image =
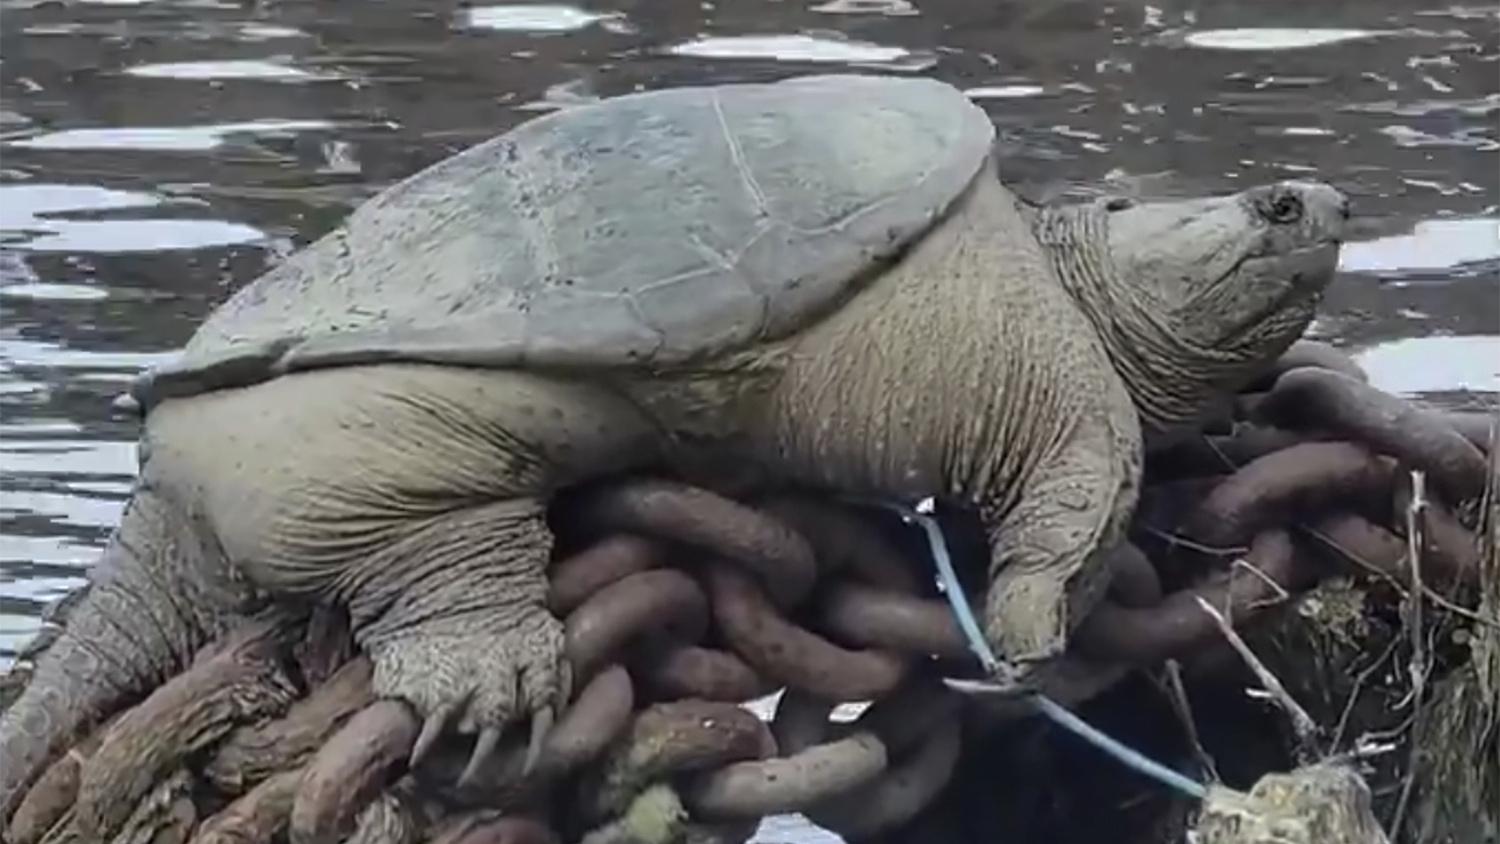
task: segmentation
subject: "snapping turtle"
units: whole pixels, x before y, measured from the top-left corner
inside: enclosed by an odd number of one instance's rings
[[[1006,661],[1025,669],[1058,654],[1102,585],[1097,553],[1119,538],[1136,498],[1143,432],[1183,425],[1300,335],[1334,269],[1348,203],[1328,185],[1289,181],[1221,197],[1139,204],[1111,200],[1048,208],[1026,205],[1001,186],[991,152],[993,124],[955,88],[929,79],[820,75],[764,84],[693,87],[629,95],[535,119],[406,179],[357,209],[347,222],[248,285],[207,319],[176,362],[141,379],[135,392],[146,411],[139,483],[82,604],[0,726],[0,803],[6,815],[47,758],[109,706],[168,677],[229,617],[271,599],[335,602],[348,608],[358,642],[373,657],[377,693],[406,700],[436,728],[480,734],[486,747],[503,727],[566,702],[561,626],[544,605],[550,541],[542,509],[555,490],[605,473],[733,455],[795,483],[859,495],[939,498],[977,509],[991,542],[985,632]]]

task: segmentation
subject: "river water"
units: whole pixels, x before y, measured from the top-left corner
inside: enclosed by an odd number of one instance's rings
[[[35,630],[43,604],[79,583],[121,510],[135,467],[136,422],[110,405],[132,375],[178,348],[209,309],[276,259],[334,226],[356,203],[395,180],[541,112],[635,90],[713,81],[744,81],[828,71],[928,74],[966,88],[998,124],[1005,177],[1031,196],[1066,198],[1108,188],[1149,196],[1232,190],[1277,178],[1317,176],[1353,196],[1363,239],[1351,245],[1314,331],[1355,349],[1384,388],[1453,406],[1494,406],[1500,387],[1500,17],[1494,4],[1448,5],[1440,0],[1105,3],[1086,0],[851,0],[763,2],[600,0],[600,5],[474,5],[445,2],[312,0],[0,0],[0,441],[0,668]]]

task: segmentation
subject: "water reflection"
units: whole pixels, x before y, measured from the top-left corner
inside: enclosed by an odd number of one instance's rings
[[[588,11],[575,6],[542,4],[522,4],[514,5],[475,6],[462,11],[458,17],[459,25],[466,28],[539,33],[553,33],[573,31],[602,23],[614,26],[619,31],[625,31],[624,16],[618,13]]]
[[[0,243],[7,249],[31,252],[77,253],[82,252],[158,252],[250,243],[264,239],[264,233],[248,225],[225,221],[193,219],[152,219],[133,216],[127,219],[74,219],[81,213],[163,207],[167,202],[160,197],[138,192],[113,190],[91,185],[27,184],[0,186]]]
[[[125,37],[168,37],[178,40],[230,40],[251,43],[309,37],[307,33],[295,28],[251,22],[219,21],[155,21],[147,19],[137,21],[121,20],[90,22],[61,22],[31,25],[24,28],[23,33],[28,36],[86,36],[112,38]]]
[[[673,55],[707,59],[766,59],[785,62],[828,63],[878,67],[893,70],[918,71],[931,68],[937,61],[931,54],[911,51],[903,48],[825,36],[802,35],[754,35],[705,37],[669,47],[666,52]]]
[[[1045,88],[1035,85],[1013,84],[1011,85],[994,85],[969,88],[965,90],[965,94],[972,99],[976,100],[995,99],[1008,99],[1038,96],[1045,93]]]
[[[1355,356],[1371,373],[1371,382],[1381,389],[1408,396],[1457,392],[1500,393],[1500,337],[1488,336],[1434,337],[1405,338],[1375,345],[1363,350]]]
[[[97,288],[80,285],[51,283],[26,283],[22,283],[0,286],[0,301],[11,299],[51,300],[55,301],[74,300],[89,300],[107,298],[107,292]]]
[[[293,133],[332,129],[335,124],[326,120],[281,120],[267,119],[232,123],[222,123],[197,126],[72,129],[46,133],[4,142],[1,146],[20,149],[57,150],[89,150],[112,149],[166,152],[200,152],[218,149],[239,136],[289,136]]]
[[[261,80],[277,82],[300,82],[338,78],[331,75],[320,74],[293,66],[283,61],[241,60],[225,60],[142,64],[125,68],[123,74],[137,77],[188,80]]]
[[[1392,33],[1359,29],[1271,28],[1242,28],[1238,29],[1205,30],[1188,33],[1183,38],[1183,42],[1189,46],[1205,49],[1247,51],[1267,51],[1305,49],[1376,37]]]
[[[906,16],[919,14],[918,9],[911,3],[906,0],[831,0],[824,3],[810,7],[810,11],[825,14],[875,14],[887,16]]]
[[[1400,276],[1419,271],[1469,270],[1465,274],[1483,275],[1493,280],[1500,269],[1500,217],[1418,221],[1410,232],[1349,244],[1341,251],[1340,268],[1345,271]]]

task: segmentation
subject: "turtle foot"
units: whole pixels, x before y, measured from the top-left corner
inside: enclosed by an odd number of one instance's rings
[[[563,658],[563,628],[559,621],[539,607],[524,618],[500,631],[415,628],[385,641],[372,650],[375,692],[382,697],[404,700],[424,721],[412,748],[410,766],[414,768],[446,732],[477,735],[473,753],[459,781],[462,786],[481,770],[494,752],[504,730],[524,718],[530,722],[526,771],[532,767],[556,712],[567,702],[571,674]]]
[[[1019,577],[1008,577],[1003,576],[992,586],[987,598],[983,623],[985,637],[999,664],[989,679],[990,684],[1006,688],[1010,694],[1022,694],[1037,687],[1045,671],[1063,655],[1067,642],[1064,619],[1066,597],[1062,585],[1043,573]]]

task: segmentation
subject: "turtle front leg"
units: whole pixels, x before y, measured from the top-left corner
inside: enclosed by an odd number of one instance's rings
[[[347,573],[344,584],[358,642],[374,661],[374,689],[379,696],[407,701],[425,721],[411,754],[414,765],[447,729],[478,736],[465,779],[483,763],[507,727],[529,717],[532,749],[536,750],[555,713],[567,702],[572,678],[563,657],[563,627],[546,608],[546,566],[553,540],[543,521],[541,507],[532,501],[502,501],[434,517],[382,554]]]
[[[983,622],[989,643],[1017,681],[1033,674],[1035,668],[1066,650],[1069,634],[1103,594],[1109,579],[1105,554],[1122,536],[1137,496],[1139,457],[1129,431],[1115,431],[1106,421],[1085,420],[1031,472],[1014,504],[1002,511],[997,508],[980,508],[990,541],[991,556]]]

